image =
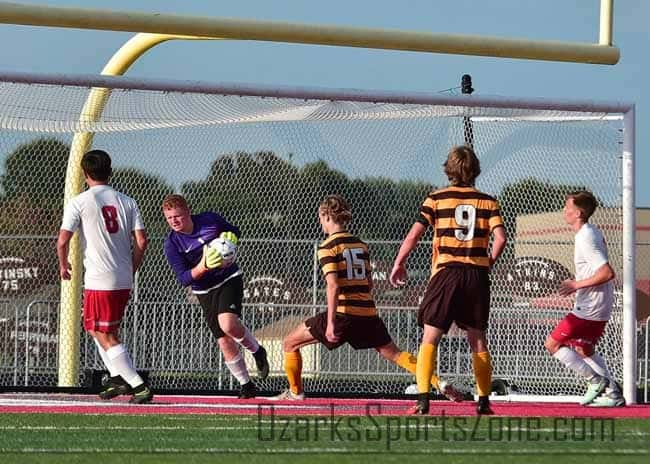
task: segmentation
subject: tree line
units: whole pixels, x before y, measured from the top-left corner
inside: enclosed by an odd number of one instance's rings
[[[322,237],[317,217],[317,206],[326,194],[339,193],[349,201],[353,209],[353,232],[367,240],[401,240],[416,218],[419,206],[427,194],[438,187],[425,182],[399,181],[381,177],[351,178],[320,160],[298,166],[270,151],[261,151],[253,153],[243,152],[216,154],[210,170],[203,179],[182,183],[180,191],[188,200],[194,212],[215,210],[240,227],[245,238],[260,238],[278,240],[316,240]],[[0,242],[0,256],[16,256],[39,261],[43,267],[58,269],[52,243],[48,241],[45,253],[43,241],[7,238],[11,236],[31,236],[54,237],[58,232],[62,215],[65,175],[70,146],[54,138],[40,138],[17,147],[6,159],[0,181],[0,229],[4,237]],[[509,233],[514,234],[516,215],[556,211],[562,207],[565,193],[577,187],[568,185],[555,185],[536,179],[524,179],[504,187],[498,196]],[[163,198],[176,189],[163,179],[132,168],[115,168],[111,183],[117,189],[137,200],[150,236],[159,239],[168,232],[160,207]],[[161,246],[155,246],[149,251],[147,259],[154,280],[158,267],[164,265]],[[391,260],[395,251],[385,246],[391,256],[374,256],[379,259]],[[58,277],[55,271],[49,280],[56,284]]]

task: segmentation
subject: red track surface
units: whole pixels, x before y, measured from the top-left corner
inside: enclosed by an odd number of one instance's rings
[[[153,403],[145,405],[129,405],[127,396],[108,401],[102,401],[92,395],[52,394],[0,394],[0,413],[124,414],[198,414],[267,415],[273,413],[277,415],[312,415],[316,416],[381,415],[397,416],[406,414],[413,401],[409,400],[332,399],[310,398],[303,401],[270,401],[263,398],[244,400],[222,396],[156,396]],[[571,403],[520,403],[492,401],[492,406],[496,415],[510,417],[573,417],[650,418],[650,405],[636,405],[619,408],[599,408],[585,407]],[[446,401],[431,401],[431,415],[440,416],[475,416],[475,403],[468,401],[461,403],[454,403]]]

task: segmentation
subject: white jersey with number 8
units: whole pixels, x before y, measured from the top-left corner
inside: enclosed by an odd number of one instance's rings
[[[84,253],[85,276],[84,281],[85,289],[94,290],[107,290],[130,289],[133,283],[131,239],[134,230],[144,230],[144,225],[135,200],[115,190],[110,185],[99,185],[93,187],[72,199],[65,208],[61,228],[74,233],[79,228],[81,242]]]

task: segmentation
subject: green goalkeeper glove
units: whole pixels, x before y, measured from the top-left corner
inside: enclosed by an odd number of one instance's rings
[[[219,237],[219,238],[227,240],[231,242],[232,244],[237,245],[238,243],[238,238],[234,233],[230,231],[225,231],[227,232],[222,232]]]
[[[223,263],[223,259],[219,251],[214,248],[209,247],[208,245],[204,245],[203,250],[203,256],[202,258],[204,266],[208,269],[213,269],[221,267]]]

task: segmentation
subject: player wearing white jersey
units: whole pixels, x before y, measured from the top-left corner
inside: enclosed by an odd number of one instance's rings
[[[597,227],[586,222],[580,228],[575,236],[574,262],[576,271],[575,276],[575,281],[582,281],[590,278],[595,275],[600,268],[608,264],[608,253],[606,243],[602,233]],[[583,319],[595,321],[608,321],[611,315],[614,297],[614,281],[610,279],[603,283],[577,288],[575,305],[572,313]]]
[[[588,390],[580,404],[592,406],[625,406],[620,389],[603,358],[595,352],[595,347],[604,332],[612,311],[615,273],[609,263],[606,243],[602,233],[597,227],[587,222],[599,204],[593,194],[584,190],[567,194],[564,210],[565,221],[575,232],[574,262],[576,270],[575,279],[566,280],[560,284],[559,293],[564,296],[576,293],[574,309],[560,322],[546,339],[545,346],[551,354],[569,368],[589,381]]]
[[[110,399],[118,395],[133,392],[132,403],[149,403],[154,396],[148,386],[136,371],[128,352],[119,339],[119,328],[133,284],[133,273],[141,266],[148,241],[144,225],[135,200],[113,189],[108,183],[112,172],[110,155],[101,150],[91,150],[82,157],[81,164],[88,190],[75,197],[66,205],[57,243],[57,252],[60,270],[60,277],[64,280],[70,280],[72,270],[68,258],[70,241],[75,231],[79,230],[84,256],[84,287],[83,320],[84,329],[92,336],[102,359],[112,378],[99,395],[104,399]]]

